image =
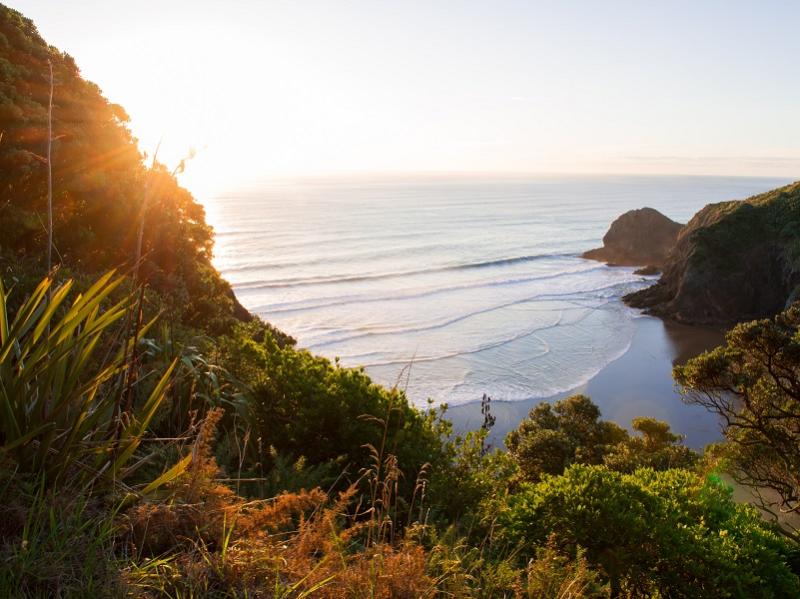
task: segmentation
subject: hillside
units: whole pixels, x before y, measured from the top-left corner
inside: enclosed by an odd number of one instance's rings
[[[236,301],[231,290],[212,265],[213,231],[205,220],[204,209],[186,189],[181,188],[167,166],[158,164],[151,170],[144,168],[144,157],[128,127],[126,110],[104,98],[99,87],[83,78],[73,58],[46,44],[31,21],[0,3],[0,267],[5,275],[23,279],[44,272],[47,212],[47,122],[49,89],[48,60],[52,62],[54,77],[53,123],[53,213],[56,262],[67,272],[90,274],[113,268],[130,269],[134,260],[137,235],[145,193],[145,184],[149,184],[141,274],[165,303],[160,307],[178,315],[181,321],[208,330],[226,330],[236,320],[250,317]]]
[[[625,301],[652,314],[686,323],[707,324],[727,324],[774,315],[796,298],[800,281],[800,183],[794,183],[742,201],[731,201],[708,205],[696,214],[681,231],[659,281],[652,287],[626,296]]]

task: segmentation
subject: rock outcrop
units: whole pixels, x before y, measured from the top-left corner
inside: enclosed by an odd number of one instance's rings
[[[650,266],[660,269],[666,263],[668,254],[675,244],[682,225],[673,221],[653,208],[642,208],[624,213],[613,222],[603,239],[603,247],[585,252],[582,257],[607,262],[612,265],[623,266]]]
[[[660,279],[654,286],[624,297],[627,303],[656,315],[682,322],[697,324],[726,324],[770,316],[780,311],[800,293],[800,182],[741,201],[733,201],[708,205],[695,215],[681,231],[665,265]]]
[[[657,275],[661,273],[661,268],[654,265],[649,265],[638,269],[634,271],[634,274],[646,276],[650,276]]]

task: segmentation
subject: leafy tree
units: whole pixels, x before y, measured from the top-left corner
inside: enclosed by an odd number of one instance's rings
[[[726,468],[737,482],[753,488],[763,509],[782,522],[785,532],[800,540],[800,532],[786,516],[800,513],[800,308],[797,304],[774,318],[739,324],[727,334],[725,345],[705,353],[674,369],[674,377],[682,387],[686,401],[704,406],[721,417],[727,442],[725,446]]]
[[[800,593],[800,583],[787,564],[792,545],[763,522],[755,508],[734,503],[730,489],[713,479],[704,480],[692,472],[676,469],[660,472],[645,468],[629,474],[614,472],[603,466],[572,465],[562,476],[544,476],[538,484],[527,484],[501,504],[497,518],[500,536],[519,549],[521,559],[530,558],[553,534],[561,550],[573,555],[582,547],[589,562],[599,568],[610,582],[614,594],[631,596],[698,597],[795,597]]]
[[[641,467],[650,467],[660,470],[677,467],[692,467],[698,455],[681,444],[682,437],[671,432],[668,424],[651,418],[635,418],[631,426],[641,436],[631,436],[615,423],[601,420],[599,408],[585,395],[576,395],[552,404],[543,402],[535,407],[517,429],[509,434],[506,441],[507,447],[518,463],[523,477],[536,483],[544,474],[561,474],[571,463],[604,464],[614,470],[629,472]]]
[[[576,395],[557,402],[553,405],[543,402],[534,407],[519,427],[507,436],[506,445],[519,464],[523,475],[529,480],[537,481],[545,474],[561,474],[571,463],[601,464],[610,446],[617,444],[628,435],[625,430],[613,423],[600,420],[600,409],[585,395]]]
[[[672,433],[668,424],[650,417],[637,417],[632,420],[632,427],[640,436],[627,436],[610,450],[604,457],[604,464],[611,469],[622,472],[632,472],[640,468],[647,467],[657,470],[666,470],[672,468],[691,468],[698,462],[698,455],[693,451],[682,444],[683,436]]]

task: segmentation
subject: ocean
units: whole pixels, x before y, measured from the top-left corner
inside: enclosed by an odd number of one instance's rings
[[[622,295],[653,283],[655,277],[635,276],[633,268],[611,267],[579,257],[583,251],[598,246],[613,219],[629,209],[650,206],[683,223],[707,203],[748,197],[786,183],[779,179],[715,177],[586,177],[500,178],[412,177],[313,180],[268,184],[254,190],[221,195],[207,203],[208,217],[216,232],[215,263],[245,307],[297,338],[299,346],[349,366],[363,366],[373,379],[385,385],[402,387],[415,405],[477,402],[485,392],[496,400],[517,401],[548,397],[578,387],[626,352],[632,342],[638,312],[621,304]]]

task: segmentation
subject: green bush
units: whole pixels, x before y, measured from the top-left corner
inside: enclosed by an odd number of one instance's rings
[[[800,583],[786,563],[793,547],[762,521],[755,508],[734,503],[729,489],[713,479],[703,479],[686,470],[657,471],[644,469],[628,474],[614,472],[602,466],[573,465],[561,476],[548,476],[536,484],[526,484],[501,505],[498,516],[499,535],[513,546],[521,548],[521,556],[530,556],[553,534],[562,548],[575,553],[578,547],[585,547],[587,560],[601,569],[615,591],[637,596],[694,597],[794,597],[800,595]]]
[[[8,308],[8,295],[0,281],[0,457],[9,456],[20,471],[45,475],[49,485],[68,474],[74,479],[92,481],[121,479],[125,474],[124,467],[133,456],[165,395],[175,361],[158,374],[151,389],[141,402],[133,405],[131,391],[145,373],[133,378],[129,359],[134,347],[148,327],[144,326],[134,336],[124,318],[132,316],[134,309],[131,295],[111,305],[106,305],[112,292],[123,282],[108,272],[87,290],[68,301],[72,287],[72,280],[52,290],[52,279],[44,279],[13,314]],[[111,343],[117,336],[122,340],[118,343]]]
[[[633,436],[613,422],[600,420],[600,409],[585,395],[576,395],[553,404],[543,402],[534,407],[527,418],[507,436],[506,443],[511,454],[518,464],[522,476],[529,481],[536,482],[545,474],[560,474],[571,464],[604,464],[614,471],[630,472],[645,466],[659,470],[671,468],[690,468],[697,462],[698,455],[681,444],[684,437],[672,433],[667,423],[650,418],[634,418],[632,428],[641,435]]]
[[[226,369],[247,387],[247,422],[252,440],[249,445],[258,453],[250,459],[271,467],[273,452],[294,459],[303,457],[310,466],[338,460],[352,477],[357,477],[361,469],[370,466],[369,444],[385,454],[395,454],[405,475],[403,487],[412,488],[418,472],[425,463],[442,464],[444,459],[443,444],[434,416],[425,414],[411,406],[402,392],[384,388],[372,382],[362,369],[343,368],[338,364],[283,343],[267,329],[254,339],[252,324],[236,327],[235,334],[220,339],[218,353],[212,360]]]
[[[672,468],[692,468],[697,464],[699,455],[682,444],[683,437],[671,432],[670,427],[667,423],[648,417],[637,417],[632,420],[632,428],[641,435],[626,436],[621,442],[614,446],[610,450],[604,457],[604,463],[609,469],[621,472],[632,472],[640,468],[651,468],[657,470],[666,470]]]
[[[610,447],[622,441],[627,435],[626,431],[614,423],[600,420],[600,409],[585,395],[576,395],[552,404],[543,402],[534,407],[527,418],[507,436],[506,445],[519,464],[522,473],[527,480],[536,481],[546,474],[561,474],[571,463],[601,464]]]

